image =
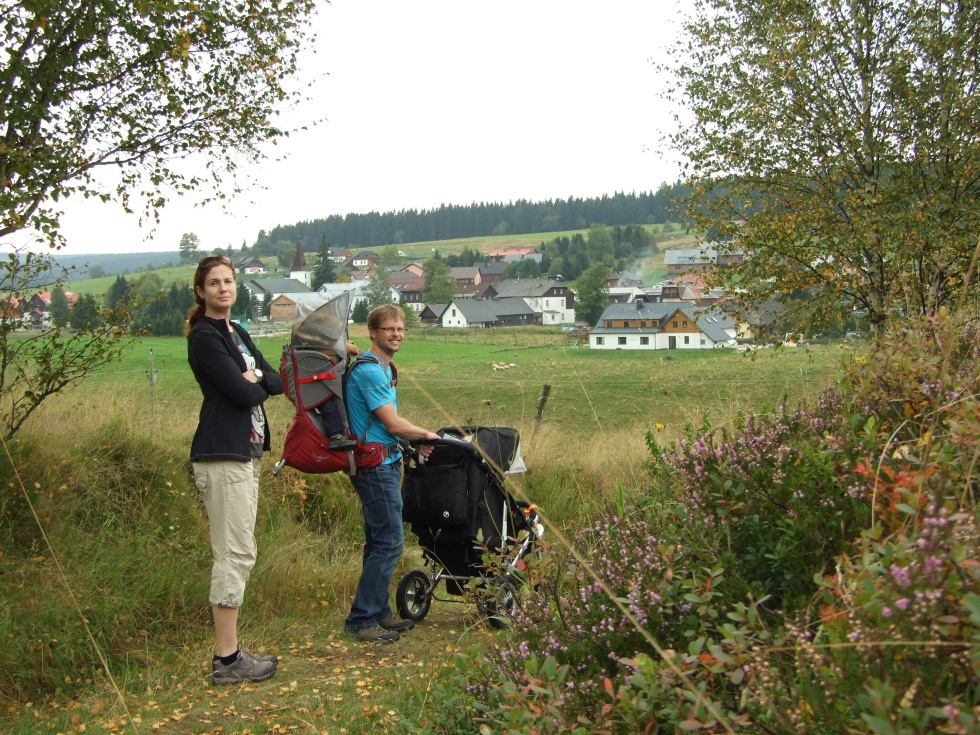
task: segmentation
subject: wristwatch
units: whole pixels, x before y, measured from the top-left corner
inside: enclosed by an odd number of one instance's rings
[[[257,379],[260,381],[263,379],[264,375],[263,371],[259,369],[254,369],[253,371]]]

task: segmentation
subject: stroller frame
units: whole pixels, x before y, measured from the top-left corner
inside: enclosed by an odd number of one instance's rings
[[[474,602],[494,627],[507,627],[507,617],[516,605],[525,559],[544,532],[534,505],[514,498],[506,491],[503,475],[526,471],[520,456],[519,437],[515,429],[495,427],[452,427],[439,430],[440,441],[412,442],[436,445],[427,463],[421,461],[416,448],[406,465],[403,482],[404,516],[419,540],[427,570],[413,569],[402,575],[395,595],[400,617],[419,622],[427,615],[433,599],[450,602]],[[437,595],[437,588],[445,582],[447,596]]]
[[[428,564],[428,572],[416,569],[406,572],[401,578],[396,593],[396,602],[399,615],[403,618],[420,622],[427,614],[433,600],[464,604],[472,601],[469,595],[441,596],[436,592],[441,582],[452,582],[461,590],[468,586],[476,577],[456,575],[449,572],[436,555],[427,549],[423,549],[423,558]],[[480,612],[489,616],[491,626],[502,628],[508,627],[506,619],[515,605],[520,584],[520,565],[525,556],[531,551],[537,536],[532,532],[519,539],[516,549],[516,555],[510,555],[500,571],[490,580],[491,589],[482,593],[477,591],[476,606]],[[533,523],[538,522],[536,513],[532,508],[528,519]],[[521,506],[530,507],[525,501],[517,501]]]

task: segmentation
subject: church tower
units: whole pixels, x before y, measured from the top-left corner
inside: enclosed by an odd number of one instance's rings
[[[288,277],[298,281],[311,288],[312,273],[308,270],[302,247],[301,242],[297,242],[297,247],[292,267],[289,272]]]

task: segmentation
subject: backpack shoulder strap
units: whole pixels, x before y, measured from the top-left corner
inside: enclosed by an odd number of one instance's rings
[[[358,365],[366,363],[372,363],[380,365],[380,360],[375,356],[362,353],[361,352],[349,366],[347,370],[347,375]],[[394,362],[389,362],[388,367],[392,375],[392,382],[393,386],[397,386],[397,368]]]
[[[355,367],[361,364],[372,363],[380,365],[380,361],[376,356],[360,353],[348,367],[345,373],[343,383],[344,401],[345,407],[347,403],[347,379]],[[368,432],[376,417],[372,410],[363,436],[358,439],[362,444],[366,442]],[[397,370],[393,362],[389,364],[392,374],[393,385],[397,385]]]

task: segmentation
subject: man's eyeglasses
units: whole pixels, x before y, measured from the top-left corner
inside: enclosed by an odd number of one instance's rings
[[[404,327],[379,327],[378,329],[385,332],[390,335],[393,334],[404,334],[408,330]]]

